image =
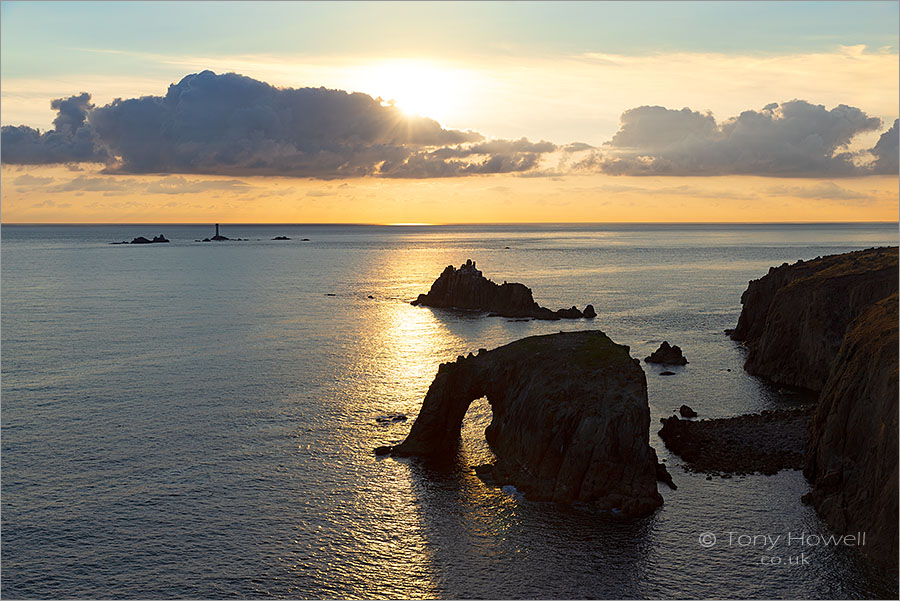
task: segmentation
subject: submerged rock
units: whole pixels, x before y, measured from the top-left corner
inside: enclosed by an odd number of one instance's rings
[[[630,358],[628,346],[617,345],[600,331],[584,331],[529,337],[504,346],[441,365],[406,440],[389,451],[396,456],[422,456],[451,459],[457,452],[461,423],[471,401],[486,396],[494,417],[484,433],[497,458],[489,474],[499,485],[512,484],[531,500],[576,501],[592,502],[605,509],[618,508],[627,516],[647,515],[663,502],[656,485],[658,478],[665,478],[649,441],[649,410],[646,380],[642,369]],[[482,467],[478,475],[484,476],[487,469]]]
[[[406,415],[401,413],[389,413],[384,415],[376,417],[376,421],[381,424],[389,424],[403,422],[408,419]]]
[[[840,533],[867,532],[866,546],[860,548],[876,563],[896,572],[898,565],[898,352],[898,293],[894,294],[871,307],[850,325],[823,391],[810,430],[809,444],[804,472],[813,487],[808,500],[830,527]]]
[[[552,320],[563,319],[592,318],[596,316],[594,308],[589,304],[584,313],[575,307],[554,311],[540,306],[534,301],[531,289],[520,283],[504,283],[499,285],[484,277],[473,261],[470,259],[458,269],[451,265],[447,267],[433,284],[428,294],[421,294],[410,304],[441,308],[450,308],[485,311],[495,316]]]
[[[688,363],[679,346],[670,346],[667,341],[663,341],[659,348],[650,355],[644,359],[645,362],[672,365],[684,365]]]

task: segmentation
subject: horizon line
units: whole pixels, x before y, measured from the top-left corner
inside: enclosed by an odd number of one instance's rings
[[[435,227],[501,225],[707,225],[817,225],[840,224],[859,224],[900,225],[900,218],[896,221],[867,220],[857,221],[683,221],[591,221],[561,222],[549,221],[521,222],[467,222],[421,223],[334,222],[213,222],[83,222],[0,222],[0,227],[7,226],[146,226],[150,225],[171,226],[206,226],[210,225],[239,226],[349,226],[372,227]]]

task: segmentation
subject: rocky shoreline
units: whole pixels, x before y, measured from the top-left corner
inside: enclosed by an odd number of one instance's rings
[[[820,393],[808,430],[802,468],[813,489],[804,498],[836,533],[867,531],[869,544],[861,549],[877,566],[898,572],[898,348],[898,247],[883,247],[827,256],[773,268],[762,278],[750,282],[741,299],[743,307],[737,327],[729,335],[749,348],[745,370],[777,384],[802,387]]]

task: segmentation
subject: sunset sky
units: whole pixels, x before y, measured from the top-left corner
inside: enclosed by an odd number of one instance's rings
[[[179,2],[5,2],[1,3],[2,219],[4,223],[328,222],[389,223],[689,221],[896,221],[898,216],[898,2],[307,3]]]

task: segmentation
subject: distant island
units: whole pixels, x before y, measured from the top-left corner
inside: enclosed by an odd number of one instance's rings
[[[110,244],[114,245],[131,244],[142,244],[165,243],[171,242],[161,234],[151,239],[148,239],[144,237],[138,237],[134,238],[131,242],[124,241],[120,242],[111,242]]]

